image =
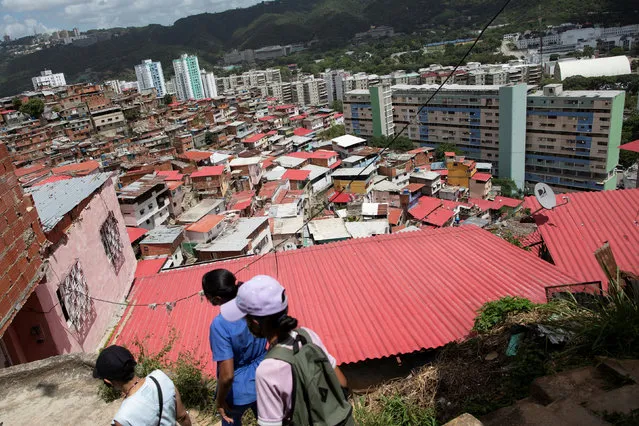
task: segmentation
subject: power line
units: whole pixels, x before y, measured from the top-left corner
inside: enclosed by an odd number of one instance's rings
[[[355,182],[358,177],[360,176],[380,158],[406,130],[419,115],[428,105],[455,73],[475,47],[487,29],[505,9],[512,0],[507,0],[497,12],[486,24],[475,39],[473,43],[453,69],[444,80],[430,96],[424,104],[420,106],[413,119],[408,121],[401,129],[383,148],[375,157],[374,161],[370,165],[363,167],[361,171],[336,193],[327,200],[318,211],[305,221],[302,226],[293,233],[294,236],[301,231],[314,219],[330,205],[331,201],[340,195]],[[202,296],[203,292],[199,291],[176,300],[158,303],[148,303],[144,304],[138,303],[116,302],[90,296],[81,292],[75,292],[94,301],[116,305],[138,307],[147,307],[154,309],[158,306],[164,305],[169,313],[178,302],[190,299],[198,295]],[[233,273],[236,275],[240,272],[250,267],[272,251],[275,251],[276,273],[279,274],[279,267],[277,255],[277,249],[292,237],[287,237],[267,252],[260,255]]]

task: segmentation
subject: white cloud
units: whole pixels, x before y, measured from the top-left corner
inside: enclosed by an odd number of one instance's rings
[[[2,22],[0,25],[0,35],[8,34],[13,39],[29,35],[33,35],[34,31],[38,33],[50,33],[56,29],[47,26],[43,23],[34,19],[28,18],[21,21],[10,15],[5,15]]]
[[[15,12],[35,11],[46,10],[63,6],[70,4],[79,3],[83,2],[85,0],[12,0],[1,0],[2,7],[8,11]]]

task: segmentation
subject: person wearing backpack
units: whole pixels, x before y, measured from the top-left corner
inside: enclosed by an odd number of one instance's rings
[[[191,420],[181,400],[180,394],[170,378],[160,370],[155,370],[144,378],[138,377],[135,373],[136,361],[129,350],[121,346],[111,345],[99,353],[92,377],[102,379],[107,386],[112,387],[121,392],[124,399],[111,424],[117,426],[174,426],[176,422],[183,426],[191,426]]]
[[[344,390],[347,386],[347,380],[317,334],[310,329],[298,327],[298,320],[288,315],[288,300],[285,290],[277,280],[267,275],[259,275],[246,282],[239,288],[237,297],[221,306],[221,315],[230,322],[245,318],[249,329],[256,337],[265,337],[269,344],[268,352],[256,372],[256,384],[259,426],[295,425],[300,426],[351,426],[355,424],[352,417],[352,408],[346,397]]]
[[[255,376],[256,369],[266,354],[266,340],[254,337],[247,327],[246,321],[242,320],[231,322],[224,319],[221,315],[217,315],[211,323],[210,328],[209,340],[214,362],[217,366],[217,380],[216,405],[222,420],[222,426],[242,426],[242,415],[249,409],[257,415]],[[215,269],[204,274],[202,281],[202,287],[207,300],[214,306],[219,306],[235,298],[241,284],[232,272],[225,269]]]

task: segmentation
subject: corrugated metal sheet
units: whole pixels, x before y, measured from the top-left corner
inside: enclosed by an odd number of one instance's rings
[[[45,232],[51,231],[62,218],[80,203],[100,188],[111,177],[111,173],[99,173],[86,176],[49,183],[44,185],[27,189],[27,190],[33,197],[34,203]]]
[[[164,264],[167,260],[167,258],[157,258],[159,259],[140,260],[137,265],[134,277],[137,278],[148,276],[152,276],[158,273]]]
[[[636,140],[631,142],[624,144],[619,147],[621,150],[625,150],[639,153],[639,140]]]
[[[602,281],[604,288],[607,288],[607,280],[594,255],[594,251],[608,240],[619,267],[624,270],[639,274],[639,189],[573,193],[557,195],[557,206],[552,210],[543,210],[533,215],[539,230],[556,266],[566,273],[583,281]],[[534,197],[527,197],[524,205],[534,211],[538,210],[540,206]]]
[[[130,243],[134,242],[140,238],[148,232],[146,229],[137,227],[128,227],[129,226],[126,227]]]
[[[256,258],[250,257],[177,269],[137,280],[130,301],[142,304],[167,302],[197,292],[200,288],[203,273],[216,268],[225,268],[234,272],[244,268],[237,276],[242,281],[258,274],[269,274],[277,277],[288,290],[291,314],[299,319],[301,324],[318,332],[329,350],[340,363],[350,363],[413,352],[421,349],[438,347],[467,335],[472,326],[477,309],[485,302],[507,295],[519,295],[537,302],[545,301],[545,286],[573,283],[573,279],[546,262],[479,228],[463,227],[401,233],[346,241],[279,253],[276,260],[272,252],[247,267]],[[156,351],[164,344],[172,328],[179,334],[170,355],[174,360],[180,351],[190,351],[204,360],[208,374],[213,374],[208,338],[210,323],[219,311],[197,296],[175,306],[170,315],[161,305],[155,310],[145,307],[131,307],[124,316],[116,343],[130,345],[136,339],[141,339],[149,350]]]

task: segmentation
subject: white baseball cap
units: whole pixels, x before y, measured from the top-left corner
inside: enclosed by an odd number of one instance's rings
[[[287,308],[288,302],[283,286],[275,279],[266,275],[258,275],[243,283],[239,288],[236,298],[222,305],[220,309],[222,316],[228,321],[234,322],[243,318],[247,315],[262,317],[272,315],[281,312]]]

